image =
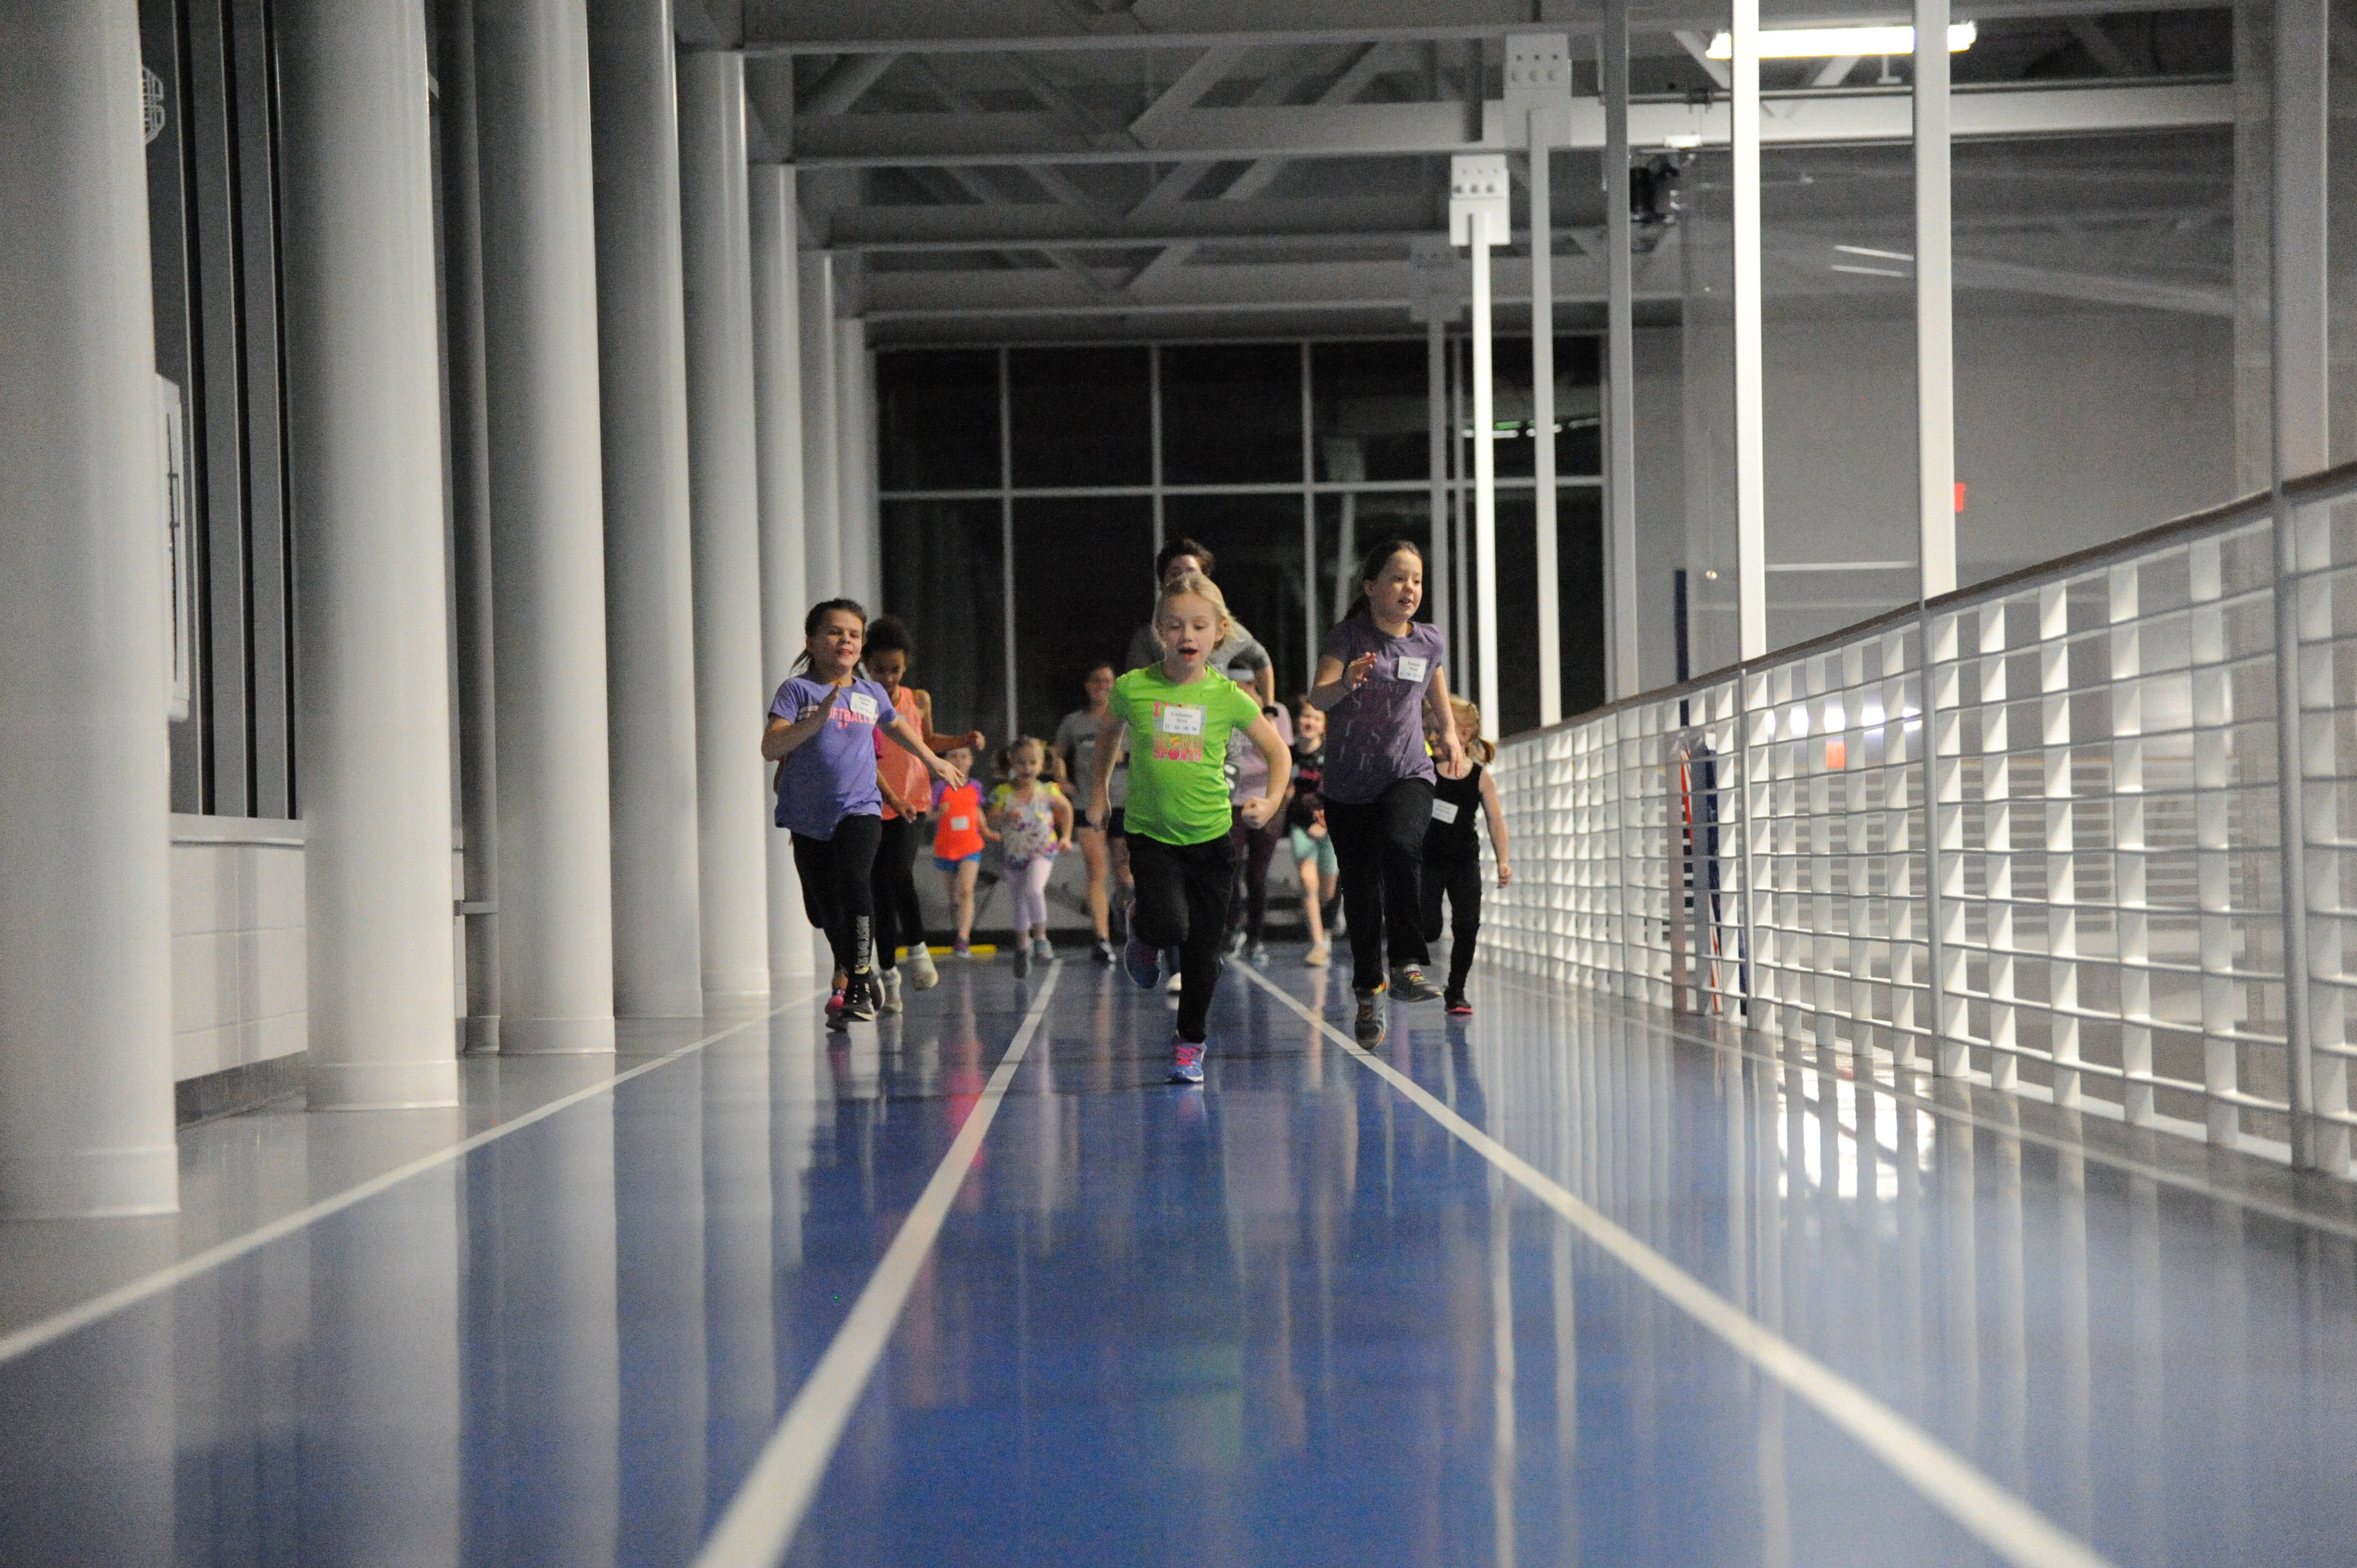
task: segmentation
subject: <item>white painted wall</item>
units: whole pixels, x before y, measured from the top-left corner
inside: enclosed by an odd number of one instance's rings
[[[302,822],[174,814],[169,865],[173,985],[174,1078],[176,1081],[303,1051],[308,1043],[304,830]]]

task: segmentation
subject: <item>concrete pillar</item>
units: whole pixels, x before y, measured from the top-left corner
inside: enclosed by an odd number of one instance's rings
[[[143,128],[136,83],[142,68],[136,11],[127,0],[63,0],[0,7],[0,1219],[164,1213],[178,1208],[172,1080],[168,881],[167,621]]]
[[[1954,433],[1950,62],[1948,48],[1949,0],[1916,0],[1913,102],[1914,140],[1920,595],[1927,600],[1953,591],[1957,585]]]
[[[296,0],[279,12],[283,253],[298,669],[296,746],[306,847],[310,1105],[317,1110],[457,1105],[448,654],[431,151],[423,12],[361,0]]]
[[[759,463],[764,684],[773,691],[802,648],[802,620],[810,602],[804,532],[805,500],[796,177],[791,166],[762,165],[749,171],[749,214],[752,279],[755,410]],[[770,828],[766,831],[770,961],[772,989],[809,983],[814,972],[813,932],[802,908],[788,833]]]
[[[864,319],[847,318],[834,322],[834,430],[836,444],[838,507],[836,528],[842,592],[863,602],[873,615],[878,612],[876,585],[870,580],[868,547],[871,509],[866,490],[866,477],[864,372],[867,362]]]
[[[597,241],[598,350],[604,490],[613,921],[616,931],[613,1009],[620,1018],[692,1019],[702,1015],[695,681],[690,535],[690,474],[673,7],[669,0],[592,0],[589,21]]]
[[[843,594],[838,530],[840,509],[835,404],[836,401],[834,257],[822,251],[803,253],[800,264],[800,322],[804,467],[806,591],[813,603]]]
[[[717,51],[683,55],[680,63],[680,134],[694,509],[693,550],[705,1004],[708,1011],[766,1007],[770,993],[765,832],[768,767],[759,751],[759,717],[771,693],[764,681],[744,66],[742,54]]]
[[[587,26],[583,0],[506,0],[478,16],[478,59],[485,263],[486,351],[491,477],[503,1053],[611,1052],[614,1039],[603,521]]]

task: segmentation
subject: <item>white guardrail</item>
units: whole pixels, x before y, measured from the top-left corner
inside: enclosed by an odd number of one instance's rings
[[[1879,1078],[1928,1069],[2347,1176],[2352,1164],[2348,1026],[2357,949],[2357,464],[1697,679],[1504,741],[1494,770],[1512,837],[1517,880],[1485,910],[1484,950],[1500,966],[1849,1050]]]

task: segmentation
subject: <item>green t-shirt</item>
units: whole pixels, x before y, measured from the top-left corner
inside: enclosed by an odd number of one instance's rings
[[[1200,680],[1182,685],[1169,682],[1158,663],[1121,675],[1114,683],[1109,707],[1128,726],[1129,783],[1124,830],[1175,845],[1198,844],[1227,834],[1232,820],[1225,766],[1230,735],[1261,716],[1258,701],[1224,675],[1208,671]]]

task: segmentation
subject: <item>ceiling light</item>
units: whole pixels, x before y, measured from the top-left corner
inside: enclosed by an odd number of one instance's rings
[[[1915,46],[1912,26],[1869,26],[1864,27],[1764,30],[1758,35],[1760,59],[1835,59],[1847,57],[1912,55]],[[1948,48],[1951,53],[1965,51],[1976,39],[1976,25],[1965,21],[1948,27]],[[1706,54],[1712,61],[1732,59],[1731,34],[1715,33]]]

